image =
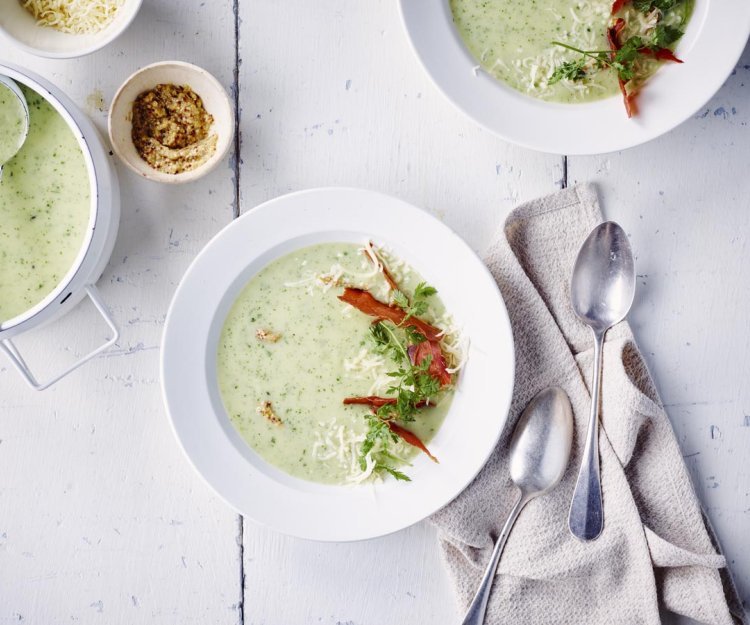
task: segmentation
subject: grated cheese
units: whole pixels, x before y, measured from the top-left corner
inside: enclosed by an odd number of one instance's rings
[[[443,352],[447,360],[447,365],[446,370],[452,375],[460,371],[464,366],[468,358],[469,346],[469,340],[462,328],[458,326],[452,315],[446,312],[436,321],[435,325],[442,330],[440,345]]]
[[[520,57],[505,63],[497,57],[491,64],[488,71],[531,95],[544,99],[552,96],[556,85],[550,86],[549,82],[556,68],[562,63],[580,58],[576,53],[556,46],[552,46],[538,54],[524,57],[520,48],[516,50]],[[610,18],[611,0],[582,0],[573,7],[568,7],[568,12],[572,22],[567,30],[560,33],[560,40],[583,49],[599,49],[602,44],[602,28],[591,28],[592,24],[605,26]],[[646,15],[629,6],[623,10],[627,25],[624,35],[626,39],[636,35],[648,37],[656,26],[661,16],[657,8]],[[607,87],[590,78],[579,82],[561,81],[556,84],[572,95],[574,100],[584,99],[593,92],[606,92]],[[479,57],[483,64],[487,63],[490,50],[486,48]],[[549,6],[547,10],[557,19],[562,20],[562,16]],[[666,20],[666,25],[680,18],[671,15],[672,20]],[[653,63],[645,59],[642,63]]]
[[[50,27],[62,32],[73,34],[91,34],[99,32],[108,26],[124,3],[124,0],[22,0],[22,6],[34,16],[39,26]]]
[[[376,464],[372,456],[373,452],[369,453],[366,458],[366,467],[364,472],[358,461],[360,447],[365,438],[363,434],[358,434],[351,428],[339,423],[335,418],[327,422],[318,422],[319,429],[314,432],[315,440],[311,449],[311,454],[314,459],[324,462],[334,459],[338,461],[339,466],[347,472],[346,479],[348,483],[360,483],[371,477]]]

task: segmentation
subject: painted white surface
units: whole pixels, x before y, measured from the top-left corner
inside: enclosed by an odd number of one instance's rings
[[[239,520],[188,467],[169,431],[158,390],[158,346],[166,307],[185,268],[208,239],[231,219],[235,202],[234,160],[188,187],[168,188],[142,181],[119,166],[123,195],[122,234],[100,285],[125,331],[118,347],[43,395],[28,391],[10,368],[0,373],[0,623],[246,623],[254,625],[428,623],[450,625],[458,618],[447,579],[441,569],[432,528],[425,523],[384,539],[350,545],[323,545],[286,538]],[[393,2],[239,0],[239,50],[235,49],[235,17],[230,0],[179,2],[148,0],[130,31],[96,55],[73,61],[45,61],[3,48],[0,55],[41,73],[67,91],[104,128],[106,113],[96,110],[97,90],[109,101],[122,80],[140,65],[171,58],[199,63],[233,89],[236,50],[241,61],[238,76],[242,134],[239,185],[241,210],[284,192],[318,185],[358,185],[392,193],[437,213],[477,250],[483,250],[508,210],[519,202],[556,189],[564,179],[563,158],[526,151],[503,143],[457,113],[428,82],[408,47]],[[750,302],[750,282],[744,256],[750,228],[748,161],[750,54],[746,52],[737,72],[702,114],[660,140],[621,154],[567,160],[569,182],[593,179],[600,184],[606,216],[619,220],[632,235],[643,279],[632,321],[664,397],[698,491],[723,542],[744,598],[750,601],[750,469],[750,391],[746,391],[750,330],[743,312]],[[66,360],[101,337],[93,312],[83,307],[61,323],[23,341],[32,361],[44,368]]]
[[[118,348],[81,369],[59,385],[41,394],[28,389],[3,361],[0,380],[0,623],[184,623],[237,622],[240,602],[238,520],[188,468],[164,416],[158,377],[158,348],[166,308],[183,271],[208,239],[232,218],[233,172],[225,165],[198,186],[169,188],[147,183],[119,165],[123,201],[120,234],[111,262],[100,283],[102,294],[123,329]],[[212,8],[147,2],[132,28],[111,47],[92,56],[72,61],[45,61],[2,48],[0,55],[49,77],[89,113],[106,135],[106,113],[95,110],[96,91],[108,102],[121,82],[138,67],[159,59],[175,57],[200,63],[230,87],[234,62],[233,15],[230,1],[212,2]],[[33,364],[43,370],[68,361],[102,338],[105,332],[91,308],[81,307],[60,323],[19,339]]]

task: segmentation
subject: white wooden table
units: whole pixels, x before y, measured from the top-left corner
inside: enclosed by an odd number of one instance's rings
[[[194,473],[177,448],[162,407],[158,376],[159,344],[167,305],[183,272],[201,247],[237,214],[284,192],[323,185],[363,186],[395,194],[437,214],[480,252],[513,205],[580,180],[598,183],[606,215],[624,224],[638,253],[639,288],[632,323],[666,403],[697,490],[719,534],[744,600],[750,601],[750,361],[750,265],[747,260],[750,237],[750,134],[750,50],[719,94],[696,117],[656,142],[616,155],[566,158],[539,154],[508,145],[457,112],[433,87],[410,51],[393,1],[299,0],[148,0],[125,36],[89,58],[50,62],[0,47],[0,57],[42,73],[71,95],[105,133],[107,112],[96,105],[101,94],[107,104],[121,82],[134,70],[156,60],[179,59],[194,62],[214,73],[237,98],[241,135],[238,154],[201,182],[176,188],[147,183],[118,166],[124,203],[120,234],[112,260],[99,284],[124,332],[117,348],[43,394],[28,390],[4,362],[0,377],[0,623],[240,623],[262,625],[457,623],[457,610],[438,557],[433,529],[424,523],[387,538],[351,545],[321,545],[280,536],[238,518]],[[64,320],[21,341],[42,370],[70,360],[105,334],[84,305]]]

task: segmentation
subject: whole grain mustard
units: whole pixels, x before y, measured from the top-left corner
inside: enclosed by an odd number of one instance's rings
[[[153,168],[163,173],[178,174],[197,168],[208,160],[216,151],[217,135],[209,132],[214,119],[206,110],[200,97],[188,85],[158,84],[152,89],[142,93],[134,100],[132,112],[132,141],[139,155]]]

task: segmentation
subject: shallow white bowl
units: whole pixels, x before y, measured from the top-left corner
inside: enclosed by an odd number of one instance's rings
[[[333,188],[300,192],[276,198],[250,211],[221,231],[196,258],[177,289],[166,320],[161,356],[162,386],[167,409],[176,436],[192,464],[218,494],[243,515],[270,528],[299,537],[329,541],[349,541],[380,536],[414,524],[451,501],[474,478],[494,448],[507,418],[514,380],[514,351],[510,324],[499,290],[485,266],[468,246],[444,224],[427,213],[393,197],[359,189]],[[443,302],[471,339],[469,357],[446,420],[429,446],[441,462],[437,465],[420,455],[409,470],[411,483],[388,480],[376,485],[328,486],[294,478],[268,464],[244,442],[231,423],[222,404],[216,378],[217,349],[221,330],[231,305],[247,282],[269,262],[298,248],[321,242],[349,241],[362,243],[369,239],[384,245],[413,266],[429,283],[436,286]]]
[[[107,45],[125,31],[139,11],[143,0],[125,0],[111,23],[103,30],[94,34],[74,34],[64,33],[48,27],[39,26],[33,16],[23,8],[18,0],[0,0],[0,34],[8,41],[29,53],[48,58],[69,58],[87,55]]]
[[[180,183],[193,181],[208,173],[218,165],[230,149],[234,135],[234,116],[232,103],[225,89],[209,72],[195,65],[180,61],[165,61],[149,65],[137,71],[126,80],[116,93],[110,107],[108,122],[109,137],[114,151],[128,167],[143,177],[157,182]],[[178,174],[167,174],[153,169],[138,153],[132,141],[132,105],[139,94],[163,83],[188,86],[202,99],[205,109],[214,117],[211,132],[216,133],[218,138],[215,153],[200,167]]]
[[[544,152],[575,155],[605,153],[632,147],[660,136],[689,118],[715,94],[735,67],[750,34],[750,2],[746,0],[696,0],[693,15],[676,51],[685,64],[664,65],[638,95],[638,116],[628,120],[620,95],[594,102],[577,104],[548,103],[522,94],[481,70],[474,72],[478,62],[465,47],[454,25],[448,0],[399,0],[402,18],[413,48],[434,83],[454,105],[481,125],[510,142]]]

